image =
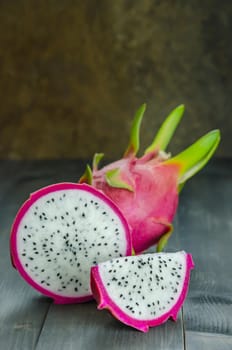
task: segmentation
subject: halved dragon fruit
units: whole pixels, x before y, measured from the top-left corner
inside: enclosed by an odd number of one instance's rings
[[[54,299],[56,303],[84,302],[92,298],[90,287],[90,267],[102,261],[121,256],[130,255],[132,251],[129,226],[123,215],[114,203],[99,191],[90,186],[71,183],[60,183],[43,188],[32,194],[20,209],[13,224],[10,242],[12,261],[14,265],[23,278],[34,288],[44,294]]]
[[[177,156],[170,158],[170,154],[165,151],[176,128],[180,121],[184,111],[184,106],[181,105],[172,111],[162,125],[152,143],[145,151],[144,155],[139,158],[136,155],[139,149],[139,129],[146,106],[142,105],[136,113],[132,127],[129,145],[122,159],[107,165],[101,169],[98,169],[98,164],[104,154],[95,154],[93,162],[93,171],[88,165],[85,173],[80,180],[81,183],[86,182],[101,190],[117,204],[127,219],[132,229],[132,244],[136,253],[140,253],[153,245],[157,244],[157,251],[161,251],[165,245],[172,232],[172,222],[178,206],[178,195],[185,182],[202,168],[213,155],[220,141],[220,133],[218,129],[210,132],[201,138],[191,146]]]
[[[193,269],[194,265],[191,255],[181,251],[176,253],[162,253],[148,254],[114,259],[100,264],[91,268],[91,286],[93,294],[98,303],[98,309],[108,309],[112,315],[125,324],[144,332],[148,331],[149,327],[158,326],[171,318],[175,321],[187,294],[190,277],[190,270]]]

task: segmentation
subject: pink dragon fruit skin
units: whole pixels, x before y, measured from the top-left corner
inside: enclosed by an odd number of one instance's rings
[[[184,302],[187,295],[190,279],[190,273],[194,266],[191,254],[181,252],[185,254],[186,264],[186,269],[183,283],[182,284],[182,290],[177,300],[171,309],[156,318],[148,320],[144,319],[143,320],[134,318],[129,315],[122,310],[122,308],[113,301],[111,295],[108,294],[107,288],[108,288],[106,284],[104,284],[100,274],[98,265],[91,268],[91,287],[94,297],[97,302],[99,310],[104,309],[108,309],[111,314],[117,319],[123,323],[127,325],[137,329],[143,332],[148,332],[149,327],[153,327],[158,326],[166,322],[170,318],[176,321],[177,319],[178,313]]]
[[[85,293],[88,295],[78,296],[64,296],[52,291],[50,289],[43,286],[34,279],[33,279],[23,263],[22,262],[22,253],[19,253],[18,244],[20,227],[22,227],[23,220],[32,206],[36,204],[38,200],[48,195],[52,195],[61,191],[68,191],[70,190],[87,192],[93,195],[95,198],[100,200],[104,203],[116,214],[120,221],[125,234],[125,247],[123,255],[131,255],[132,251],[131,237],[129,225],[119,209],[114,203],[101,192],[86,184],[67,183],[59,183],[47,186],[31,194],[29,199],[22,205],[17,214],[12,227],[10,239],[10,249],[12,265],[15,267],[24,280],[36,290],[47,296],[52,298],[56,304],[81,303],[94,299],[91,293]],[[50,240],[49,236],[55,228],[51,228],[47,236]],[[78,279],[78,267],[75,271],[76,275]],[[55,243],[58,241],[54,238]],[[58,215],[55,211],[54,215]],[[67,227],[65,231],[69,230]],[[89,243],[92,243],[91,239]],[[73,241],[72,245],[75,245]]]
[[[132,230],[132,244],[136,253],[140,253],[158,242],[162,236],[170,231],[170,227],[176,211],[178,203],[178,176],[179,170],[177,166],[173,165],[168,166],[153,159],[145,163],[135,158],[127,158],[109,165],[97,172],[93,172],[93,186],[101,190],[117,204],[125,215]],[[125,189],[111,187],[105,180],[105,173],[116,167],[120,167],[122,179],[132,187],[134,191],[129,191]]]
[[[136,113],[132,127],[129,145],[122,159],[112,163],[98,170],[98,164],[104,154],[95,154],[93,162],[93,172],[88,165],[86,171],[79,182],[86,182],[101,190],[117,204],[127,219],[132,229],[132,240],[135,253],[139,253],[157,243],[157,251],[161,251],[167,242],[172,232],[172,222],[177,209],[179,192],[185,182],[202,168],[212,156],[218,146],[220,139],[220,134],[219,130],[214,130],[205,135],[192,145],[175,157],[170,158],[170,154],[164,152],[174,132],[180,121],[184,111],[184,107],[182,104],[173,110],[161,126],[153,142],[145,151],[144,155],[140,158],[136,157],[139,147],[139,129],[146,106],[142,105]]]

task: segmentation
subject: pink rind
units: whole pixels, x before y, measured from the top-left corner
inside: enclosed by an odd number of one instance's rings
[[[171,317],[175,322],[177,319],[178,313],[183,304],[187,294],[190,277],[190,272],[194,267],[193,260],[191,254],[186,253],[186,272],[182,291],[177,302],[173,308],[163,315],[153,320],[138,320],[129,316],[115,304],[108,294],[106,289],[101,279],[99,272],[99,267],[95,266],[91,268],[91,287],[93,295],[97,302],[99,310],[105,308],[109,310],[112,315],[123,323],[127,325],[137,329],[143,332],[146,332],[150,329],[148,328],[160,325],[166,322]]]
[[[80,184],[65,182],[47,186],[38,190],[30,195],[29,199],[22,205],[17,214],[13,223],[11,231],[10,240],[10,251],[12,264],[18,271],[23,278],[35,289],[45,295],[53,299],[55,304],[81,303],[86,302],[93,299],[93,295],[85,295],[77,297],[75,296],[66,297],[52,292],[36,283],[25,270],[20,261],[20,258],[17,251],[17,234],[20,223],[26,213],[33,203],[43,196],[52,192],[64,190],[76,189],[83,190],[89,192],[93,194],[102,200],[109,205],[114,212],[118,215],[122,223],[125,230],[126,236],[127,246],[126,250],[125,255],[132,255],[132,244],[129,226],[125,218],[118,207],[114,204],[112,200],[98,190],[86,184]]]

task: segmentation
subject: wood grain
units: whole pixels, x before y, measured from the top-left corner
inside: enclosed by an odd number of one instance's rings
[[[99,350],[107,349],[116,350],[122,349],[129,350],[151,350],[155,349],[164,350],[179,350],[184,349],[181,314],[177,322],[168,321],[167,323],[159,327],[150,329],[148,333],[142,333],[124,325],[115,319],[106,311],[97,311],[95,301],[80,305],[52,305],[48,315],[39,339],[37,350],[49,349],[64,350],[81,349],[90,350],[94,349]]]
[[[38,337],[47,312],[50,305],[51,301],[40,296],[21,279],[16,270],[12,269],[9,252],[9,237],[10,227],[12,223],[20,201],[25,195],[30,186],[30,182],[26,181],[23,186],[19,185],[25,174],[25,169],[19,164],[8,162],[2,162],[0,169],[0,253],[0,340],[1,348],[6,350],[33,349]]]
[[[186,349],[191,350],[231,350],[232,348],[232,337],[220,334],[209,333],[205,332],[204,333],[187,331],[186,334]]]
[[[105,311],[97,311],[95,302],[78,305],[54,305],[50,299],[41,296],[23,281],[15,270],[11,267],[9,253],[9,232],[14,217],[19,207],[29,194],[40,187],[56,182],[67,181],[77,181],[84,168],[84,163],[76,161],[0,161],[0,311],[0,340],[1,348],[5,350],[54,349],[103,349],[124,349],[129,350],[144,349],[182,349],[193,350],[197,349],[228,350],[232,348],[232,277],[231,273],[232,257],[231,252],[232,234],[232,209],[231,205],[232,189],[232,162],[220,160],[210,165],[207,169],[188,183],[181,194],[180,205],[175,221],[175,231],[169,243],[167,250],[172,251],[182,249],[192,253],[196,266],[193,272],[188,296],[182,312],[179,316],[177,323],[170,321],[159,327],[151,329],[146,335],[121,324]]]
[[[221,161],[216,168],[211,167],[206,171],[199,175],[188,184],[184,192],[179,212],[178,219],[182,223],[180,227],[181,246],[186,250],[192,252],[195,263],[195,269],[192,274],[190,288],[188,297],[184,306],[184,320],[186,332],[186,339],[187,349],[197,349],[195,342],[199,342],[203,337],[204,331],[208,344],[218,344],[217,349],[224,349],[223,345],[223,339],[227,339],[226,344],[229,344],[231,338],[224,338],[219,335],[225,335],[232,336],[232,274],[231,270],[232,262],[231,248],[232,244],[232,209],[231,205],[232,191],[232,166],[231,162],[225,161]],[[214,337],[209,336],[214,333]]]

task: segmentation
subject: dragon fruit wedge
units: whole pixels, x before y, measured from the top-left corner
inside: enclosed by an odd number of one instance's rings
[[[158,326],[171,318],[175,321],[187,294],[190,277],[190,271],[194,266],[191,255],[181,251],[176,253],[161,253],[147,254],[113,259],[109,261],[100,263],[100,264],[91,268],[91,286],[93,294],[98,303],[98,309],[106,308],[110,311],[112,315],[125,324],[144,332],[148,331],[149,327]]]
[[[12,262],[23,278],[33,287],[40,292],[54,299],[55,303],[64,303],[83,302],[93,298],[90,287],[90,267],[98,263],[115,257],[119,257],[131,254],[132,250],[130,231],[126,220],[115,204],[101,192],[88,185],[71,183],[60,183],[45,187],[32,194],[19,210],[12,227],[10,243]]]
[[[139,129],[146,106],[142,105],[136,113],[132,127],[129,145],[122,159],[114,162],[98,170],[98,164],[103,156],[101,153],[95,154],[92,169],[88,165],[84,174],[79,181],[88,183],[102,191],[117,204],[125,216],[132,229],[132,243],[135,253],[139,253],[145,250],[151,246],[157,243],[157,251],[161,251],[165,245],[172,232],[172,222],[178,206],[178,195],[185,182],[202,168],[212,156],[218,146],[220,139],[220,134],[219,130],[213,130],[201,138],[188,148],[178,155],[171,158],[165,150],[169,143],[174,132],[180,121],[184,111],[184,107],[182,104],[173,110],[161,126],[153,142],[145,151],[144,155],[139,158],[136,155],[139,149]]]

